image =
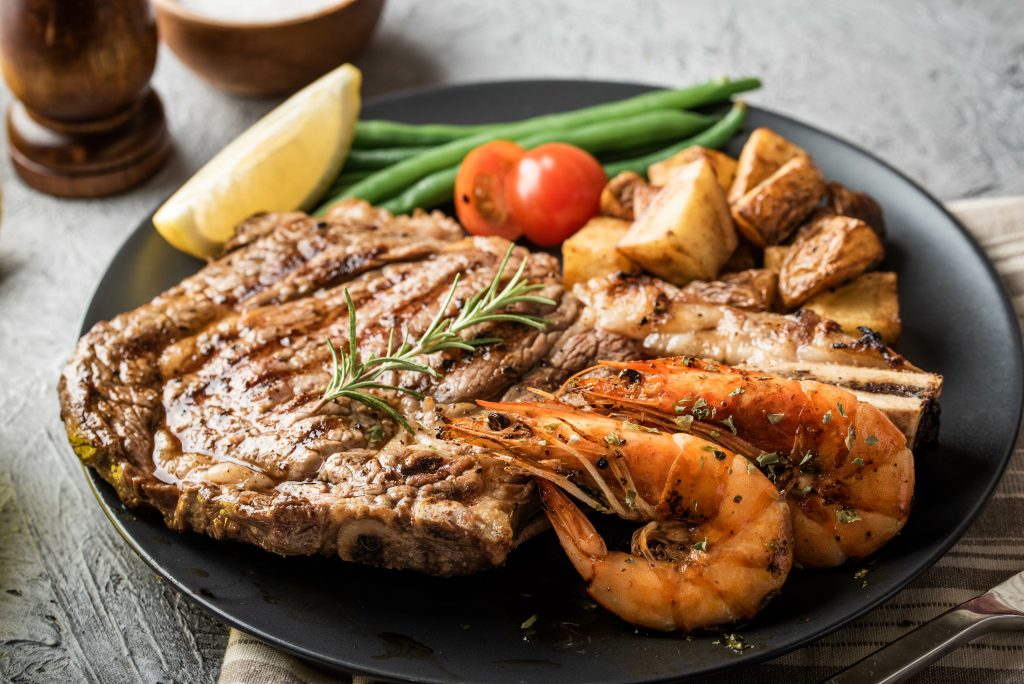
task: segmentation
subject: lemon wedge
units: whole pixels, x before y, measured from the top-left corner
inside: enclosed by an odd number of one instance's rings
[[[229,144],[204,166],[156,212],[152,222],[160,234],[174,247],[200,258],[212,256],[233,236],[237,224],[256,212],[310,209],[329,187],[343,165],[351,145],[360,108],[361,71],[347,63],[325,75],[282,103]]]

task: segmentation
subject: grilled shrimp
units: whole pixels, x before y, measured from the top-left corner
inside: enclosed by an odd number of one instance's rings
[[[752,618],[782,586],[792,565],[792,533],[789,511],[782,496],[761,472],[742,457],[694,435],[665,433],[551,401],[534,403],[482,403],[487,415],[455,419],[442,430],[444,436],[491,448],[497,456],[536,476],[546,511],[565,551],[588,586],[588,593],[605,608],[633,624],[666,631],[690,631]],[[645,524],[634,533],[630,552],[610,551],[588,519],[561,490],[596,509]]]
[[[566,383],[561,392],[564,398],[579,397],[596,409],[642,423],[693,431],[752,460],[787,497],[792,514],[796,562],[806,567],[831,567],[872,554],[899,532],[908,518],[914,486],[914,461],[903,434],[878,409],[842,389],[817,382],[793,380],[759,372],[749,372],[688,357],[647,361],[603,362],[597,367],[619,372],[607,377],[577,377]]]

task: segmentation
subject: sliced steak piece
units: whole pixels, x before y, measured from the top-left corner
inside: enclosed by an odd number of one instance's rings
[[[392,217],[363,203],[349,203],[320,220],[300,214],[262,215],[243,223],[225,255],[144,306],[97,325],[81,339],[60,381],[62,415],[71,441],[80,458],[114,486],[125,504],[156,507],[171,528],[249,542],[280,554],[335,554],[345,559],[445,575],[467,573],[502,563],[537,507],[531,484],[494,461],[432,438],[434,417],[475,399],[502,396],[525,378],[550,387],[616,344],[590,338],[577,301],[560,288],[557,260],[545,254],[530,255],[527,274],[557,306],[530,305],[529,311],[552,321],[545,332],[507,322],[470,332],[504,341],[471,353],[447,352],[423,360],[443,373],[439,379],[409,373],[389,380],[431,395],[422,405],[406,398],[400,402],[406,415],[419,417],[420,428],[414,436],[362,405],[342,400],[318,407],[331,363],[324,339],[347,339],[346,288],[357,306],[360,351],[382,353],[392,332],[417,337],[435,315],[457,273],[462,279],[449,314],[493,278],[509,243],[498,238],[464,238],[458,225],[439,214]],[[509,276],[528,253],[517,247],[507,268]]]

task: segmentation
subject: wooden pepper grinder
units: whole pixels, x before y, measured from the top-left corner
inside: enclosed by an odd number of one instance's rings
[[[70,197],[95,197],[118,193],[139,184],[153,174],[167,158],[170,146],[162,104],[148,84],[157,56],[157,30],[148,0],[0,0],[0,61],[5,79],[16,99],[7,113],[9,149],[16,171],[29,185],[51,194]]]

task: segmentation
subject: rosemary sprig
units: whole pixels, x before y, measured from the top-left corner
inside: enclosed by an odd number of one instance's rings
[[[514,247],[510,245],[490,285],[469,298],[455,317],[445,315],[454,298],[460,279],[457,273],[440,309],[418,340],[412,341],[406,332],[396,349],[394,328],[390,334],[384,356],[369,356],[364,359],[358,347],[355,307],[347,288],[344,293],[348,309],[349,331],[346,349],[339,349],[328,337],[327,342],[333,362],[332,376],[322,398],[312,412],[317,412],[328,402],[341,398],[347,398],[388,414],[407,431],[413,431],[406,419],[391,405],[367,390],[389,390],[423,399],[425,395],[413,389],[381,382],[380,377],[391,371],[404,371],[424,374],[436,378],[441,377],[439,372],[416,359],[420,356],[451,349],[470,351],[482,346],[501,343],[500,337],[465,339],[459,333],[473,326],[489,322],[515,322],[543,330],[549,322],[541,317],[501,311],[519,303],[533,303],[553,306],[557,303],[546,297],[530,294],[545,287],[522,280],[528,260],[524,259],[504,288],[499,288]]]

